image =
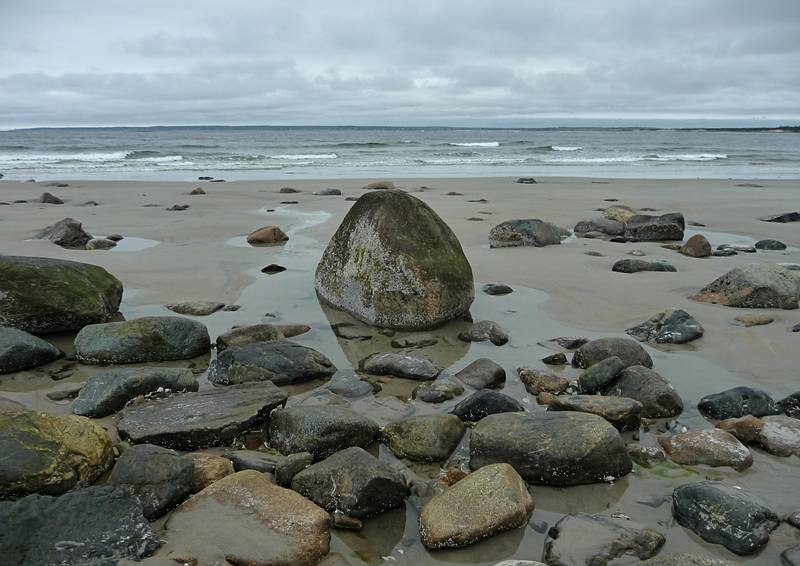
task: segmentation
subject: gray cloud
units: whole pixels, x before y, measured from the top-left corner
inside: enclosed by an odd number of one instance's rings
[[[585,0],[462,2],[454,0],[411,0],[401,3],[356,1],[217,1],[167,2],[152,0],[122,3],[87,0],[70,3],[53,0],[4,0],[0,9],[5,32],[0,36],[0,126],[138,124],[371,124],[534,125],[542,118],[765,118],[788,122],[800,119],[800,47],[800,1],[782,0],[758,3],[747,0],[618,0],[612,4]]]

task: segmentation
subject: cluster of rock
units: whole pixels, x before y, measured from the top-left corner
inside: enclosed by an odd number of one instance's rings
[[[626,241],[630,242],[645,241],[659,241],[682,240],[684,236],[685,222],[683,215],[679,213],[670,213],[657,216],[637,213],[634,209],[623,205],[612,205],[602,210],[602,217],[582,220],[578,222],[574,228],[575,234],[581,237],[614,239],[614,241]]]
[[[118,241],[124,238],[117,234],[106,237],[94,237],[83,229],[82,223],[72,218],[65,218],[60,221],[39,231],[34,237],[38,239],[47,239],[64,248],[94,250],[110,249],[116,246]],[[45,193],[41,198],[45,199],[49,193]],[[49,198],[47,201],[43,200],[42,202],[53,202]]]

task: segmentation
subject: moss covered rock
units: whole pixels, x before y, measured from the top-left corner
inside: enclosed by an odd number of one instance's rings
[[[112,466],[114,459],[113,445],[106,431],[88,418],[73,416],[56,416],[34,411],[0,413],[0,452],[3,456],[0,460],[0,498],[18,496],[34,493],[58,495],[78,486],[92,483],[96,478]]]
[[[88,324],[108,322],[118,310],[123,290],[121,282],[101,267],[77,262],[45,258],[0,255],[0,325],[13,327],[36,334],[41,334],[77,330]]]
[[[401,191],[386,190],[367,193],[351,208],[331,240],[316,270],[316,290],[321,299],[336,308],[348,312],[360,320],[378,326],[406,329],[430,328],[466,314],[474,298],[474,284],[472,270],[455,235],[439,216],[424,202]]]
[[[189,359],[204,354],[210,350],[210,339],[206,326],[187,317],[166,317],[145,317],[128,321],[91,325],[82,329],[75,338],[74,351],[76,358],[85,363],[96,364],[106,363],[117,364]]]

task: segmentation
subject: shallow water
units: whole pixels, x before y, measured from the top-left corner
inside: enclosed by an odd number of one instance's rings
[[[778,564],[780,551],[800,541],[800,532],[782,523],[763,552],[748,558],[736,557],[721,546],[708,544],[674,522],[668,497],[680,483],[711,478],[726,480],[760,495],[781,516],[799,508],[800,468],[798,458],[778,458],[753,449],[754,465],[745,472],[664,464],[648,469],[636,466],[632,474],[611,483],[561,488],[530,486],[536,506],[528,526],[499,535],[465,549],[429,552],[419,542],[417,516],[425,497],[413,493],[403,508],[366,520],[362,531],[333,531],[330,555],[321,563],[327,566],[375,564],[492,564],[508,558],[540,560],[547,529],[565,514],[575,512],[622,513],[665,534],[668,542],[661,553],[680,551],[701,552],[743,563]],[[314,270],[325,246],[304,231],[328,220],[330,215],[295,211],[287,206],[271,212],[260,210],[255,213],[281,220],[291,238],[283,247],[253,248],[253,266],[248,272],[254,279],[237,300],[241,310],[196,317],[208,326],[212,339],[232,326],[264,322],[310,324],[312,331],[292,339],[323,352],[340,368],[333,381],[352,375],[360,360],[374,352],[391,350],[391,338],[341,312],[320,304],[314,291]],[[594,339],[601,335],[552,320],[541,307],[548,297],[543,291],[517,286],[509,296],[490,296],[478,291],[471,312],[474,320],[492,319],[510,331],[510,343],[500,347],[487,343],[464,343],[457,336],[468,324],[457,320],[425,333],[437,337],[437,345],[409,350],[415,355],[428,358],[443,369],[442,378],[451,375],[479,357],[489,357],[505,367],[508,379],[502,391],[521,401],[528,410],[541,411],[534,398],[526,392],[515,371],[517,367],[532,366],[574,379],[579,371],[569,366],[548,368],[538,360],[554,351],[538,344],[556,336],[576,335]],[[699,398],[747,382],[703,357],[703,338],[687,346],[645,347],[652,356],[655,369],[673,383],[684,400],[685,410],[678,423],[693,430],[712,426],[695,409]],[[415,381],[388,378],[380,380],[382,392],[350,401],[326,390],[326,383],[315,382],[285,388],[293,395],[288,403],[344,403],[382,424],[413,414],[449,410],[460,398],[436,406],[409,399]],[[48,374],[70,362],[60,361],[36,370],[0,377],[0,393],[32,408],[67,413],[70,403],[48,401],[44,393],[84,379],[98,369],[72,365],[65,380],[54,382]],[[383,446],[373,445],[370,450],[383,460],[408,469],[408,473],[425,493],[439,472],[439,465],[401,463]],[[136,290],[127,290],[120,310],[125,318],[174,314],[161,305],[132,305]],[[660,420],[651,431],[641,431],[641,443],[652,444],[668,422]],[[277,263],[288,269],[276,275],[261,274],[260,267],[269,263]],[[466,461],[468,434],[450,461],[457,463]],[[53,336],[52,341],[67,352],[71,349],[72,335]],[[344,325],[356,339],[338,337],[331,325]],[[206,356],[180,364],[204,369],[210,359]],[[393,338],[416,334],[398,331]],[[102,421],[113,428],[113,417]]]

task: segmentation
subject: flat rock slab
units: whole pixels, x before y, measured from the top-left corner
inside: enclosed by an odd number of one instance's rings
[[[634,557],[643,560],[654,556],[667,540],[663,535],[654,530],[629,520],[601,515],[580,513],[563,517],[549,531],[549,537],[545,543],[544,558],[549,566],[571,566],[615,563],[618,558]]]
[[[74,345],[76,358],[84,363],[95,364],[120,364],[189,359],[204,354],[210,350],[210,337],[204,324],[191,319],[174,316],[145,317],[128,321],[91,325],[84,327],[76,336]]]
[[[643,407],[641,403],[632,399],[621,397],[609,397],[598,395],[567,395],[555,397],[548,406],[548,411],[575,411],[598,415],[605,419],[620,431],[638,430],[640,424]]]
[[[191,370],[183,368],[141,367],[137,368],[115,368],[92,375],[81,389],[73,404],[73,414],[98,418],[114,413],[121,409],[131,400],[138,396],[159,390],[186,391],[198,391],[198,382]]]
[[[278,385],[285,385],[304,382],[316,379],[327,379],[337,371],[336,366],[323,354],[311,348],[286,340],[280,341],[256,342],[240,346],[229,347],[219,353],[216,359],[209,365],[208,378],[212,383],[224,385],[240,384],[250,382],[269,381]]]
[[[511,464],[528,483],[561,486],[600,482],[622,477],[631,471],[632,463],[618,431],[603,418],[592,414],[565,411],[540,413],[506,413],[491,415],[484,418],[473,428],[470,445],[470,467],[474,470],[493,463],[505,462]]]
[[[330,517],[324,510],[295,492],[272,484],[263,474],[252,470],[235,473],[217,481],[194,496],[174,511],[166,522],[164,539],[169,540],[166,555],[172,563],[313,566],[328,554],[330,541]]]
[[[138,560],[151,554],[161,546],[159,538],[143,515],[141,503],[131,494],[121,489],[108,486],[92,486],[65,494],[59,497],[32,495],[14,502],[0,502],[0,524],[4,525],[0,539],[0,554],[5,565],[74,565],[115,566],[122,559]]]
[[[613,272],[625,273],[629,274],[643,272],[677,272],[677,270],[673,265],[666,261],[660,260],[651,261],[633,258],[627,258],[615,262],[612,267]]]
[[[188,302],[183,302],[166,305],[168,309],[179,314],[194,316],[207,316],[222,309],[225,305],[224,303],[213,301],[186,301]]]
[[[63,355],[60,350],[48,342],[21,330],[14,328],[0,326],[0,375],[33,368],[49,363],[59,358]]]
[[[779,524],[778,516],[758,499],[747,492],[718,482],[707,481],[681,485],[673,491],[673,514],[679,524],[694,531],[697,535],[709,542],[723,545],[731,551],[740,555],[752,554],[767,544],[770,534]]]
[[[270,382],[239,385],[177,395],[165,399],[147,402],[124,409],[117,425],[120,437],[133,443],[149,443],[181,450],[193,450],[199,448],[229,444],[241,433],[258,427],[267,421],[272,410],[285,404],[288,395]]]
[[[420,534],[423,544],[429,549],[452,548],[464,547],[501,532],[523,526],[527,523],[528,513],[535,507],[526,484],[512,466],[502,463],[486,466],[473,472],[427,502],[420,511]]]
[[[359,362],[359,366],[362,371],[374,375],[389,375],[402,378],[416,380],[432,380],[439,376],[440,370],[429,360],[392,352],[374,354]]]
[[[56,416],[33,411],[0,412],[0,498],[19,496],[36,492],[57,495],[79,486],[90,484],[113,465],[114,459],[113,445],[105,429],[87,418],[74,416]]]

